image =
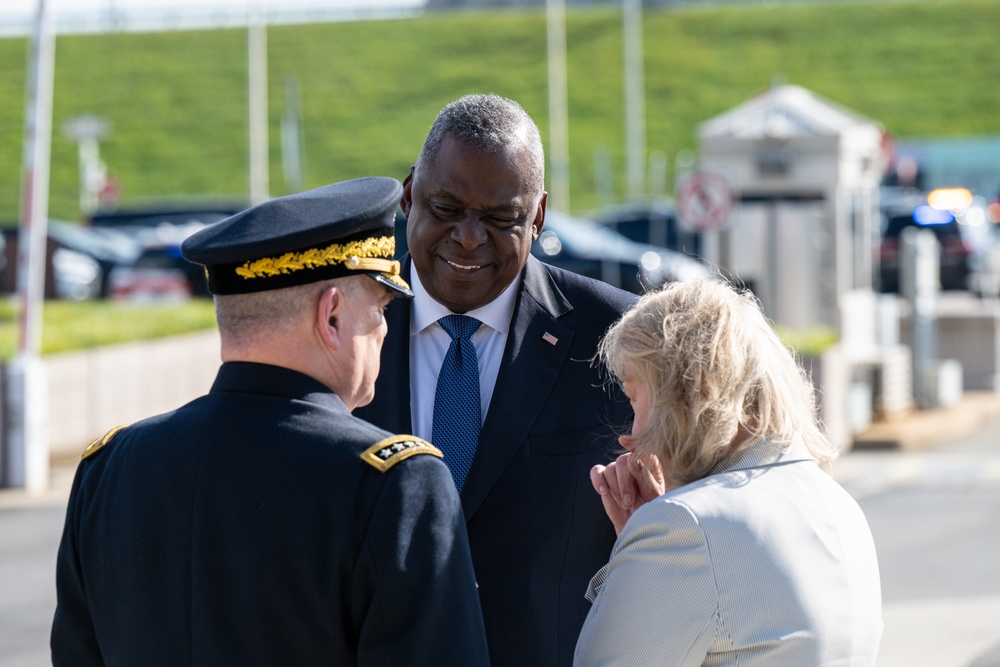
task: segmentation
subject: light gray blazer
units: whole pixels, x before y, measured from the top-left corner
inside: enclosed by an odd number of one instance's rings
[[[765,437],[714,468],[707,477],[671,491],[640,508],[628,521],[615,545],[610,561],[591,581],[588,597],[594,602],[577,643],[574,666],[678,666],[858,667],[874,665],[882,631],[880,581],[873,541],[864,515],[852,497],[818,466],[798,438],[782,453]]]

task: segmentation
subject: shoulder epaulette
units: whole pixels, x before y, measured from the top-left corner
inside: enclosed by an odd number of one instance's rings
[[[120,425],[112,429],[102,436],[94,440],[87,446],[82,455],[81,459],[86,459],[99,451],[105,447],[122,429],[126,428],[127,425]]]
[[[383,473],[401,461],[418,454],[429,454],[443,459],[443,453],[432,444],[413,435],[396,435],[385,439],[373,445],[360,455],[361,459]]]

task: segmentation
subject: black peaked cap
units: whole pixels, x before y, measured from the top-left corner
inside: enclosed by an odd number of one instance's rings
[[[366,177],[329,185],[263,202],[202,229],[185,240],[181,248],[183,256],[189,261],[206,266],[211,293],[220,295],[247,293],[294,286],[359,273],[367,274],[403,296],[413,296],[408,285],[399,275],[399,264],[393,259],[395,248],[394,225],[395,213],[403,188],[396,179],[385,177]]]

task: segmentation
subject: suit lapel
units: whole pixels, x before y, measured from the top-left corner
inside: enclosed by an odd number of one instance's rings
[[[573,308],[551,280],[543,265],[533,257],[528,258],[492,400],[482,429],[476,454],[462,491],[463,510],[468,521],[507,467],[514,454],[523,444],[567,359],[574,333],[559,322],[557,318]]]

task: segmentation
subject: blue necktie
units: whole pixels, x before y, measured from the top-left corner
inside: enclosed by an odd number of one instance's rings
[[[461,491],[475,453],[481,425],[481,412],[478,361],[475,348],[470,339],[482,323],[477,319],[462,315],[449,315],[437,321],[452,338],[440,371],[436,390],[432,430],[432,442],[442,450],[458,490]]]

